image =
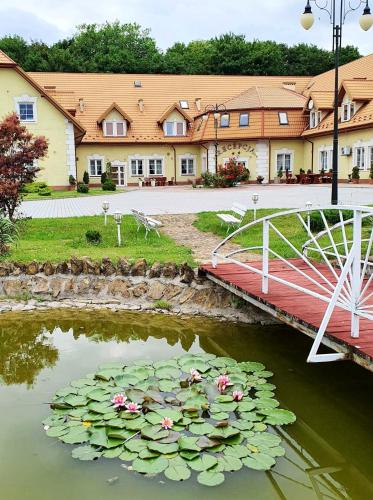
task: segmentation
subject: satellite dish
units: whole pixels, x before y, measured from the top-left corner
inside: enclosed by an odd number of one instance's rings
[[[312,99],[311,99],[308,104],[308,109],[311,110],[313,109],[314,105],[314,103]]]

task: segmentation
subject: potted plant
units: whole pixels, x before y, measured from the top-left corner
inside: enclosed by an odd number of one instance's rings
[[[302,168],[300,168],[300,172],[299,170],[300,174],[305,174],[305,170]]]
[[[355,166],[356,167],[353,167],[351,176],[352,182],[352,183],[357,184],[359,183],[360,177],[359,167]]]
[[[281,181],[282,176],[283,178],[283,170],[282,166],[278,169],[277,174],[277,175],[274,179],[274,183],[280,183]]]
[[[143,184],[143,179],[139,177],[138,180],[138,184],[139,188],[142,188]]]
[[[370,171],[369,176],[370,180],[370,184],[373,184],[373,162],[370,167]]]
[[[153,177],[150,182],[151,182],[151,187],[155,187],[156,185],[156,179]]]
[[[257,182],[258,184],[262,184],[264,180],[264,177],[260,175],[258,176],[257,177]]]

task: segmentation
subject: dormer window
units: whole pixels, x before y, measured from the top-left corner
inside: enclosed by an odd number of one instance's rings
[[[185,136],[186,134],[186,122],[184,121],[166,121],[164,124],[164,132],[166,136]]]
[[[310,113],[310,127],[311,129],[317,127],[321,121],[322,116],[320,111],[314,110],[313,109]]]
[[[350,120],[353,116],[355,113],[355,106],[354,102],[348,102],[350,101],[342,103],[341,116],[341,120],[342,122],[346,122]]]
[[[103,123],[103,130],[104,136],[113,137],[127,136],[126,135],[127,130],[126,122],[124,121],[110,121],[104,120]]]

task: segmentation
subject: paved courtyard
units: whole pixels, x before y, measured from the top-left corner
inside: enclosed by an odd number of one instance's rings
[[[109,196],[96,196],[80,198],[29,201],[22,203],[21,210],[24,215],[36,218],[85,216],[102,214],[102,202],[107,199],[110,204],[110,214],[117,210],[128,214],[133,207],[150,215],[197,213],[203,211],[228,210],[235,201],[252,208],[252,194],[257,192],[260,198],[257,208],[294,208],[303,207],[308,200],[315,205],[330,203],[331,186],[293,185],[249,185],[230,189],[194,189],[190,186],[179,186],[152,188],[137,188],[129,189],[125,192]],[[366,185],[360,186],[341,185],[339,191],[339,201],[348,204],[373,204],[373,186]]]

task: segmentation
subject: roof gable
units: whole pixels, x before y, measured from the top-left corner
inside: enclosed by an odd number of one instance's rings
[[[339,91],[339,101],[341,101],[346,93],[352,101],[361,101],[368,102],[373,99],[373,79],[361,78],[355,78],[350,80],[345,80],[341,83]]]
[[[170,114],[174,111],[176,111],[180,113],[184,118],[187,122],[191,123],[192,121],[191,117],[183,110],[179,104],[175,103],[174,103],[164,112],[158,121],[159,124],[163,124],[164,122]]]
[[[14,67],[18,65],[8,56],[2,51],[0,49],[0,67]]]
[[[132,120],[128,114],[124,112],[120,106],[117,103],[113,102],[100,116],[97,121],[98,124],[101,124],[104,119],[113,111],[115,110],[129,123],[133,122],[132,121]]]
[[[303,108],[306,99],[304,96],[293,91],[282,87],[264,87],[256,86],[248,89],[224,103],[227,110],[272,108],[273,109],[289,109]]]

